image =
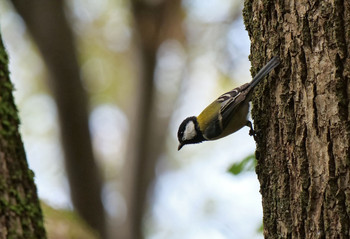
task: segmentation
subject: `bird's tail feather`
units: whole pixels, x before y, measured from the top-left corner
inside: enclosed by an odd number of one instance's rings
[[[279,57],[275,56],[262,68],[260,70],[254,77],[249,87],[252,88],[254,88],[259,82],[262,79],[270,72],[281,63],[280,62]]]

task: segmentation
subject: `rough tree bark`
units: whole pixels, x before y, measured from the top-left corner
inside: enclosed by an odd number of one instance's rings
[[[102,182],[99,171],[94,158],[88,124],[88,110],[87,95],[83,88],[80,76],[80,70],[76,54],[73,34],[64,15],[64,0],[55,1],[37,0],[32,1],[12,0],[13,5],[24,20],[40,51],[48,68],[50,75],[50,83],[56,103],[58,107],[62,143],[65,157],[65,164],[69,182],[72,201],[75,208],[82,218],[104,238],[106,238],[105,214],[101,199]]]
[[[36,187],[34,181],[34,174],[28,167],[25,153],[19,130],[19,122],[17,110],[14,101],[12,93],[13,87],[9,77],[7,52],[6,54],[0,33],[0,239],[15,238],[32,238],[45,239],[46,235],[43,223],[43,217],[37,194]]]
[[[256,171],[261,185],[264,231],[265,238],[350,238],[350,190],[349,186],[350,172],[350,145],[349,103],[350,87],[349,81],[350,73],[350,2],[345,0],[297,0],[293,1],[281,0],[277,1],[245,0],[244,19],[251,41],[251,53],[250,58],[254,67],[253,72],[273,55],[279,55],[282,60],[281,64],[265,83],[260,86],[254,98],[252,112],[256,128],[258,132],[256,157],[258,162]]]

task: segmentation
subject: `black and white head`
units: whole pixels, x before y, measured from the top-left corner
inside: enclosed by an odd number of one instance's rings
[[[198,124],[197,120],[198,119],[194,116],[186,118],[179,127],[178,133],[178,137],[179,143],[178,150],[180,150],[184,145],[188,144],[192,144],[199,143],[205,140],[201,132]]]

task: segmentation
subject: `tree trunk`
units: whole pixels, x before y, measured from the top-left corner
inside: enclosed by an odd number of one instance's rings
[[[73,34],[64,15],[64,0],[55,1],[37,0],[31,1],[11,0],[18,12],[24,20],[40,51],[48,68],[50,75],[50,84],[58,109],[60,124],[61,136],[65,159],[65,164],[70,187],[71,196],[74,207],[83,219],[104,238],[107,237],[105,221],[105,214],[101,199],[102,181],[93,153],[88,124],[88,104],[86,92],[84,91],[80,76],[80,70],[76,54]]]
[[[15,238],[34,238],[43,239],[47,237],[44,229],[42,212],[40,206],[34,181],[34,174],[28,167],[25,153],[21,137],[18,130],[19,122],[17,111],[12,94],[13,86],[9,79],[8,60],[0,34],[0,239]]]
[[[349,187],[350,171],[350,126],[349,122],[350,66],[350,2],[346,0],[284,1],[273,1],[245,0],[244,19],[251,41],[251,59],[254,73],[273,55],[279,55],[282,63],[258,89],[254,97],[252,115],[258,132],[256,157],[258,162],[256,171],[261,185],[264,231],[265,238],[350,238],[350,191]]]

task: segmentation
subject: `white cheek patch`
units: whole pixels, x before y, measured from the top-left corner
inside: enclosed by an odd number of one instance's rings
[[[190,121],[189,121],[186,126],[183,136],[182,140],[189,140],[194,138],[197,134],[196,129],[195,131],[195,126],[194,122]]]

